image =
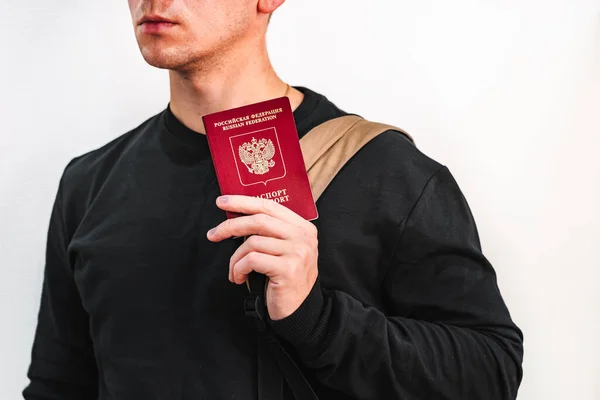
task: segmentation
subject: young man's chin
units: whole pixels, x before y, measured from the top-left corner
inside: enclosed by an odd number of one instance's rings
[[[150,65],[157,68],[164,69],[171,69],[176,70],[183,66],[187,64],[186,60],[182,58],[182,53],[178,52],[174,49],[155,49],[157,48],[149,49],[141,49],[144,60]]]

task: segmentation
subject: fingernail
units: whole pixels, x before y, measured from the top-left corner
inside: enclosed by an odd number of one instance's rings
[[[209,230],[208,233],[209,236],[213,236],[215,234],[216,230],[216,228],[213,228]]]
[[[228,202],[229,200],[228,196],[221,196],[218,198],[218,202],[221,204],[224,204]]]

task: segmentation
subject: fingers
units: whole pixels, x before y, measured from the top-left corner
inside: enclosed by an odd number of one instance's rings
[[[218,242],[231,237],[240,237],[254,235],[265,236],[278,239],[288,239],[293,237],[298,234],[299,228],[285,221],[266,214],[251,215],[228,219],[209,231],[206,237],[211,241]]]
[[[306,220],[288,208],[272,200],[258,198],[246,196],[234,195],[228,195],[226,196],[222,196],[217,199],[217,206],[223,210],[235,212],[248,215],[257,214],[265,214],[288,222],[295,225],[301,226],[307,222]]]
[[[217,242],[233,237],[249,237],[249,239],[238,248],[230,259],[229,270],[229,280],[237,284],[241,284],[247,281],[250,272],[255,271],[269,277],[269,287],[285,287],[285,282],[295,287],[296,278],[309,271],[316,270],[318,234],[316,227],[286,207],[273,201],[246,196],[227,195],[217,198],[217,206],[223,210],[243,214],[239,217],[225,220],[206,234],[209,241]]]
[[[254,252],[249,252],[240,260],[233,265],[231,276],[233,282],[237,284],[243,284],[248,278],[248,274],[253,271],[264,274],[269,277],[277,275],[284,264],[280,261],[280,257],[262,253]]]
[[[274,256],[280,256],[291,250],[291,245],[289,242],[279,239],[261,236],[253,235],[246,240],[234,253],[230,259],[229,270],[229,280],[233,282],[233,266],[236,264],[248,254],[252,252],[256,252]]]

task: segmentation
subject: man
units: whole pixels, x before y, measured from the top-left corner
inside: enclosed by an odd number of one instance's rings
[[[322,122],[346,114],[322,96],[306,88],[291,88],[277,77],[266,54],[265,35],[269,17],[285,0],[128,0],[140,49],[148,64],[169,70],[171,94],[166,110],[100,148],[73,159],[63,172],[50,221],[43,291],[27,387],[23,392],[25,399],[116,399],[257,399],[257,330],[243,314],[242,304],[248,292],[244,283],[252,270],[270,277],[266,293],[269,326],[288,348],[320,399],[514,399],[521,379],[522,335],[510,318],[497,286],[494,271],[481,252],[476,227],[466,202],[448,169],[420,153],[401,133],[390,131],[375,138],[351,159],[317,202],[320,218],[312,224],[275,202],[240,196],[220,197],[201,117],[206,114],[289,94],[300,137]],[[226,221],[224,210],[241,212],[248,216]],[[292,399],[287,386],[282,398]],[[246,242],[236,238],[251,236]]]

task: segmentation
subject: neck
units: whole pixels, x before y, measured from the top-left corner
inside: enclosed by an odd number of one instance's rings
[[[205,133],[202,116],[207,114],[258,102],[287,95],[290,99],[292,109],[296,109],[303,99],[302,93],[290,87],[277,76],[271,64],[267,52],[264,38],[260,43],[253,45],[247,43],[242,43],[217,57],[203,59],[201,64],[188,68],[184,71],[170,70],[170,107],[174,115],[187,127],[199,133]]]

